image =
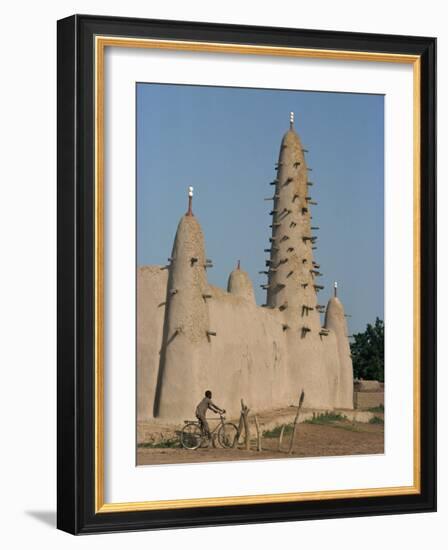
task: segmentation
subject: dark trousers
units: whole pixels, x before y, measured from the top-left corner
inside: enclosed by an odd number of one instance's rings
[[[199,420],[201,428],[203,434],[209,438],[210,438],[210,432],[208,423],[205,417],[205,416],[206,415],[202,416],[197,415],[197,419]]]

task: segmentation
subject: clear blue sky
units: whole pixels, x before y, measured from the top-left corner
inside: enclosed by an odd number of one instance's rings
[[[268,247],[271,202],[262,200],[270,195],[282,136],[289,126],[289,111],[295,111],[295,126],[308,153],[312,197],[320,203],[312,209],[313,225],[320,226],[315,257],[321,268],[325,290],[320,293],[319,303],[325,303],[331,295],[334,279],[339,283],[339,294],[349,318],[349,334],[361,331],[378,316],[384,317],[384,97],[377,95],[189,86],[139,83],[137,89],[137,265],[165,264],[170,254],[177,225],[187,206],[187,186],[194,185],[194,212],[204,231],[207,256],[213,260],[214,268],[208,271],[209,283],[225,288],[228,276],[238,259],[253,280],[258,304],[264,303],[265,292],[259,287],[267,278],[257,273],[266,267],[263,249]]]

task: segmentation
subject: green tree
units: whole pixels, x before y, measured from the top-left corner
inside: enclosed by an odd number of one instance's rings
[[[354,373],[355,378],[361,378],[367,380],[378,380],[384,383],[384,322],[377,317],[374,324],[368,324],[366,330],[353,336],[354,340],[350,344]]]

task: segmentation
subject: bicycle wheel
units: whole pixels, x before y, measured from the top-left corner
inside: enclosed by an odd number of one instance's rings
[[[220,428],[218,432],[218,441],[220,445],[224,448],[232,448],[234,444],[235,440],[238,436],[238,429],[234,424],[230,423],[224,423]]]
[[[201,429],[197,423],[192,422],[185,425],[181,433],[181,442],[182,446],[186,449],[193,450],[197,449],[201,445],[203,437]]]

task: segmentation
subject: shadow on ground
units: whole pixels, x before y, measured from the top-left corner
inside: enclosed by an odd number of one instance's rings
[[[30,516],[44,524],[53,528],[56,528],[56,510],[28,510],[24,512],[29,516]]]

